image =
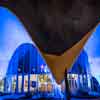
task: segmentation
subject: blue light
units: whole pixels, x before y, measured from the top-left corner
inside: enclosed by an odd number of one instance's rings
[[[100,25],[98,25],[90,38],[86,44],[85,47],[84,47],[87,52],[89,57],[100,57]]]

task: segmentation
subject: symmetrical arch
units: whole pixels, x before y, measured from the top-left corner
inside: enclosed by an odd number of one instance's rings
[[[34,67],[36,69],[35,72],[36,73],[38,73],[38,70],[41,70],[36,68],[39,68],[43,63],[43,65],[47,65],[46,64],[43,58],[40,53],[34,45],[30,43],[26,43],[22,44],[17,48],[13,54],[9,63],[7,74],[16,74],[17,72],[18,67],[19,67],[21,66],[17,64],[21,64],[22,66],[23,60],[25,64],[24,67],[26,68],[25,71],[25,72],[28,71],[28,66]]]
[[[45,68],[45,66],[47,67],[45,62],[43,58],[40,54],[36,47],[33,44],[27,43],[24,44],[22,44],[17,48],[12,56],[10,61],[9,64],[5,79],[5,81],[6,79],[5,84],[6,85],[9,85],[8,86],[8,88],[6,88],[6,86],[5,86],[5,91],[6,93],[6,91],[11,92],[19,92],[23,93],[24,92],[28,92],[32,90],[30,90],[31,88],[31,82],[35,82],[34,84],[36,84],[37,80],[36,78],[35,81],[34,80],[35,75],[42,73],[42,74],[47,73],[48,70],[49,72],[48,68]],[[12,89],[12,85],[14,84],[13,82],[13,78],[15,77],[15,91],[13,87]],[[25,81],[29,82],[27,84],[29,86],[25,87],[26,82],[25,84]],[[42,71],[41,69],[41,65],[42,66],[44,67]],[[25,75],[28,78],[26,79],[25,80]],[[46,71],[43,70],[47,69],[46,70]],[[32,77],[33,74],[33,79]],[[26,87],[26,91],[25,89]],[[20,87],[22,88],[19,88]]]

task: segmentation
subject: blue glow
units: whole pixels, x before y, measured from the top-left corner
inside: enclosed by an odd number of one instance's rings
[[[26,70],[27,68],[27,72],[28,74],[28,69],[29,67],[34,68],[35,73],[37,74],[38,72],[40,75],[41,65],[43,70],[44,70],[44,66],[46,66],[46,64],[43,58],[40,53],[39,53],[37,49],[33,44],[29,43],[25,43],[23,44],[22,44],[19,46],[18,47],[15,51],[11,58],[9,62],[9,65],[8,69],[7,74],[15,74],[16,75],[19,64],[19,61],[23,62],[24,60],[24,63],[23,68],[24,66]]]
[[[91,57],[95,58],[93,57],[98,58],[100,57],[100,25],[98,25],[95,31],[95,33],[94,31],[92,35],[86,44],[85,47],[84,47],[87,52],[89,57]]]
[[[98,80],[100,84],[100,69],[99,71],[100,67],[100,25],[98,25],[90,38],[87,42],[84,48],[87,53],[90,67],[92,75],[96,77]]]
[[[23,43],[30,43],[35,44],[32,41],[32,40],[28,34],[28,33],[25,29],[20,21],[13,13],[9,11],[9,9],[2,7],[0,7],[0,78],[3,78],[4,77],[7,70],[8,65],[12,55],[18,46],[22,44]]]

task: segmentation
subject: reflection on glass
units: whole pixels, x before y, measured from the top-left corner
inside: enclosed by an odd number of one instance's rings
[[[28,75],[24,75],[24,92],[28,92]]]
[[[35,92],[37,89],[37,75],[34,74],[33,76],[31,73],[30,78],[30,90],[31,92]]]
[[[18,77],[18,90],[21,94],[22,82],[22,76],[20,74]]]
[[[15,93],[16,89],[16,75],[12,76],[12,92]]]

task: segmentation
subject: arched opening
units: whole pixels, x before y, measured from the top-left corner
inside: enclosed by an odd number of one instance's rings
[[[25,43],[27,44],[23,44],[18,47],[12,57],[10,61],[7,73],[7,76],[12,75],[13,77],[14,78],[14,76],[17,78],[13,79],[11,80],[15,81],[16,80],[15,84],[13,81],[12,85],[16,84],[15,87],[12,88],[12,91],[15,92],[19,92],[23,93],[25,92],[29,92],[33,90],[34,93],[34,88],[32,89],[31,85],[36,88],[37,86],[36,87],[37,83],[37,74],[44,73],[42,74],[47,73],[47,67],[45,62],[42,57],[38,51],[33,45],[34,44]],[[41,66],[43,66],[43,70],[42,68]],[[44,71],[45,68],[45,73]]]
[[[53,96],[54,94],[57,95],[59,94],[60,96],[60,89],[59,91],[58,86],[53,78],[51,73],[46,64],[43,58],[34,45],[29,43],[24,43],[26,44],[21,44],[15,51],[11,58],[5,77],[2,81],[4,82],[4,87],[2,91],[5,93],[18,93],[23,94],[28,92],[33,94],[34,97],[35,93],[38,93],[37,97],[40,96],[45,96],[47,97],[48,95]],[[41,94],[41,95],[39,94],[40,92]],[[46,95],[43,94],[47,93],[46,94]]]

